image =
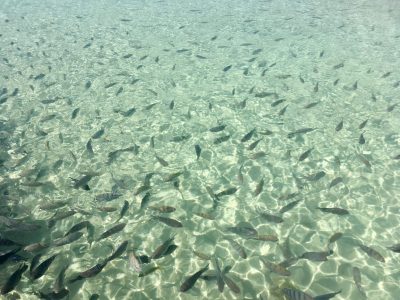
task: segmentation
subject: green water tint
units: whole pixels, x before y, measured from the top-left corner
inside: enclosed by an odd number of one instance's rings
[[[283,299],[284,289],[301,291],[314,297],[342,290],[332,299],[398,299],[399,207],[397,203],[400,155],[398,132],[400,124],[398,91],[400,87],[398,48],[400,7],[392,1],[347,2],[311,1],[149,1],[67,1],[4,0],[0,4],[0,254],[1,259],[0,288],[6,298],[36,299],[40,296],[76,299],[153,299]]]

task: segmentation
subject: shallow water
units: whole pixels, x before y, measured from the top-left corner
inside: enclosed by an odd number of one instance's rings
[[[96,292],[103,299],[284,299],[282,288],[293,288],[314,296],[342,290],[334,299],[366,299],[395,299],[399,293],[399,254],[386,248],[400,242],[399,229],[399,119],[400,60],[398,48],[400,37],[400,4],[395,1],[256,1],[64,1],[5,1],[0,2],[0,139],[2,147],[0,154],[0,215],[29,224],[40,224],[40,229],[24,230],[0,222],[1,236],[25,245],[41,241],[50,244],[80,221],[87,220],[95,227],[94,242],[85,229],[83,237],[68,245],[43,249],[41,261],[55,254],[59,254],[43,277],[31,282],[28,270],[8,298],[37,299],[37,292],[48,293],[63,266],[68,265],[65,282],[71,299],[87,299]],[[175,234],[176,251],[143,267],[159,266],[159,270],[141,278],[129,265],[126,252],[106,265],[99,275],[69,284],[79,273],[103,261],[126,239],[138,255],[150,254],[166,240]],[[241,289],[239,296],[226,287],[220,294],[215,281],[198,280],[194,287],[184,294],[178,290],[185,279],[209,263],[210,270],[215,270],[214,264],[200,259],[192,250],[218,257],[221,267],[233,266],[227,274]],[[260,260],[259,255],[276,264],[309,251],[327,251],[329,239],[337,231],[344,235],[329,246],[334,251],[324,263],[300,259],[287,268],[292,275],[284,276],[270,272]],[[249,239],[232,233],[226,229],[243,223],[256,229],[259,235],[277,235],[278,242]],[[122,231],[97,242],[99,235],[116,224],[125,200],[130,206],[119,222],[127,224]],[[21,263],[10,259],[1,266],[0,281],[2,286]],[[48,229],[47,223],[56,212],[77,211]],[[152,218],[159,215],[179,220],[184,227],[174,228]],[[360,250],[360,244],[373,248],[385,258],[384,264]],[[316,207],[338,207],[348,210],[348,216],[322,212]],[[242,259],[225,237],[232,239],[244,247],[248,258]],[[157,213],[148,206],[175,206],[172,214]],[[44,211],[40,205],[65,200],[66,206]],[[361,269],[361,293],[353,278],[353,266]],[[262,212],[282,217],[284,222],[274,223],[261,217]],[[94,176],[79,187],[72,179],[81,179],[86,173]],[[287,204],[298,199],[297,205],[282,214],[278,211]],[[218,194],[230,188],[238,190],[213,200],[211,193]],[[29,264],[36,253],[19,251]],[[151,173],[150,188],[141,192],[146,176]],[[97,208],[111,205],[117,211],[106,213]],[[140,210],[142,200],[149,191],[149,204]],[[195,213],[209,213],[215,220],[203,218]],[[208,129],[226,124],[222,131],[212,132]],[[244,143],[241,139],[255,128],[254,134]],[[178,171],[182,173],[171,181],[167,178]],[[200,145],[201,152],[197,160],[195,145]],[[16,247],[0,246],[1,252]],[[93,152],[86,146],[90,139]],[[309,127],[308,132],[294,132]],[[224,136],[228,140],[215,142]]]

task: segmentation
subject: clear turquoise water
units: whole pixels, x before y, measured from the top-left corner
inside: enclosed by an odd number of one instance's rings
[[[120,221],[127,224],[122,231],[100,241],[88,242],[88,233],[73,243],[59,247],[51,246],[41,251],[43,259],[59,254],[43,277],[31,282],[28,270],[8,298],[37,299],[37,291],[50,292],[60,270],[67,264],[66,283],[70,299],[88,299],[95,292],[103,299],[284,299],[282,288],[295,288],[313,296],[342,290],[334,299],[366,299],[354,283],[353,268],[360,268],[362,290],[368,299],[396,299],[399,294],[399,254],[386,248],[399,242],[399,145],[399,76],[400,4],[395,1],[160,1],[6,1],[0,3],[0,89],[8,88],[0,98],[0,135],[1,149],[0,182],[1,200],[0,215],[27,224],[36,221],[42,229],[27,231],[0,223],[1,236],[25,245],[41,241],[49,244],[66,233],[74,224],[86,220],[93,224],[95,239],[115,224],[125,200],[130,207]],[[160,266],[159,270],[141,278],[129,265],[126,253],[109,263],[96,277],[69,284],[79,273],[101,262],[126,239],[137,254],[150,254],[173,234],[178,247],[174,252],[143,267]],[[193,250],[218,257],[221,266],[233,266],[228,275],[241,289],[240,295],[234,294],[226,285],[223,293],[218,292],[216,281],[200,280],[185,294],[178,290],[186,278],[208,264],[212,273],[216,266],[194,255]],[[337,231],[344,235],[329,247],[334,251],[324,263],[300,259],[289,267],[290,277],[269,272],[260,260],[260,256],[275,264],[284,261],[288,241],[293,257],[308,251],[326,251],[329,239]],[[247,239],[231,233],[226,228],[247,222],[262,235],[277,235],[278,243]],[[147,174],[152,173],[149,206],[167,205],[177,208],[172,214],[160,214],[148,208],[139,209],[146,191],[139,193]],[[1,266],[0,282],[2,286],[22,262],[8,261]],[[89,172],[96,175],[88,183],[90,190],[74,189],[72,178],[78,179]],[[50,230],[45,223],[57,212],[76,210],[75,214],[57,222]],[[155,214],[180,220],[184,227],[173,228],[153,219]],[[217,193],[235,186],[235,193],[221,197],[216,208],[206,187]],[[96,200],[97,195],[110,192],[116,184],[121,196],[108,202]],[[316,207],[339,207],[349,210],[349,215],[340,216],[319,211]],[[385,258],[384,264],[360,250],[359,243],[373,248]],[[238,242],[247,252],[246,260],[239,256],[226,237]],[[40,205],[65,200],[66,206],[48,211],[41,209]],[[92,138],[93,156],[87,151],[86,143],[101,127],[106,132],[98,138]],[[260,216],[263,212],[282,217],[283,223],[269,222]],[[299,204],[282,214],[278,211],[289,202],[299,200]],[[36,252],[19,251],[29,265]],[[176,184],[165,179],[177,172],[182,172]],[[249,141],[241,142],[242,137],[254,128],[255,132]],[[289,135],[302,127],[315,129],[306,133]],[[214,221],[199,217],[196,213],[212,213]],[[106,213],[97,208],[111,205],[117,211]],[[227,125],[222,132],[209,132],[210,127]],[[300,161],[300,155],[312,147],[311,155]],[[230,135],[227,141],[215,144],[215,138]],[[127,148],[110,161],[110,152]],[[200,145],[202,151],[197,161],[194,145]],[[344,180],[330,188],[332,181],[339,176]],[[256,189],[262,179],[265,183],[257,196]],[[317,180],[313,175],[322,171],[326,175]],[[249,151],[249,145],[259,139],[259,144]],[[343,129],[335,130],[342,120]],[[11,247],[1,246],[2,253]],[[73,110],[80,110],[72,119]]]

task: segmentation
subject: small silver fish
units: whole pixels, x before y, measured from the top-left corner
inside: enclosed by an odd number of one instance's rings
[[[383,256],[377,251],[367,246],[360,244],[359,246],[361,250],[363,250],[368,256],[373,258],[383,263],[385,262],[385,260]]]
[[[142,272],[142,267],[133,250],[129,250],[131,251],[128,251],[128,255],[129,267],[134,270],[138,273]]]
[[[352,271],[353,275],[353,278],[356,286],[359,291],[363,296],[364,297],[366,297],[365,293],[362,288],[361,283],[361,273],[359,268],[357,267],[353,267]]]

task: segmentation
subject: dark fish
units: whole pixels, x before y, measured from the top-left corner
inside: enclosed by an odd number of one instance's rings
[[[38,75],[37,75],[32,79],[36,80],[39,80],[44,78],[45,76],[46,75],[42,73]]]
[[[32,258],[31,263],[29,270],[31,273],[33,270],[38,264],[42,255],[41,253],[40,253],[36,255]]]
[[[224,196],[231,195],[235,193],[236,193],[237,189],[236,187],[233,187],[226,189],[214,195],[218,198]]]
[[[259,139],[255,141],[249,145],[247,149],[250,151],[254,150],[255,148],[259,143],[262,139]]]
[[[293,132],[292,132],[287,135],[289,137],[287,138],[291,138],[295,136],[296,135],[303,134],[314,131],[316,129],[314,128],[302,128],[297,130]]]
[[[352,271],[353,275],[353,277],[355,284],[357,288],[364,298],[366,298],[365,292],[363,290],[361,284],[361,273],[359,268],[357,267],[353,267]]]
[[[280,213],[282,214],[290,210],[296,206],[301,200],[297,200],[293,201],[289,203],[280,209],[279,212]]]
[[[310,154],[314,148],[311,148],[309,149],[300,155],[299,160],[300,161],[302,161],[306,159]]]
[[[117,84],[117,82],[114,82],[110,83],[106,85],[105,84],[105,89],[107,89]]]
[[[192,213],[204,219],[211,220],[215,220],[215,216],[213,216],[213,215],[209,213],[199,212],[194,212]]]
[[[255,240],[263,241],[267,241],[276,242],[278,241],[278,237],[275,235],[260,235],[259,234],[252,236],[248,236],[247,238]]]
[[[90,82],[92,81],[87,81],[85,85],[85,88],[88,89],[90,88],[92,83]]]
[[[388,72],[384,74],[380,77],[382,78],[385,78],[389,76],[392,72]]]
[[[254,197],[256,197],[262,192],[264,184],[264,179],[263,177],[257,185],[254,193]]]
[[[224,73],[225,72],[226,72],[231,69],[232,65],[230,65],[223,68]]]
[[[2,224],[12,231],[35,231],[40,229],[42,227],[39,225],[35,224],[25,223],[19,220],[17,220],[0,215],[0,224]]]
[[[284,221],[283,218],[279,217],[280,216],[273,215],[266,213],[260,213],[260,216],[264,219],[269,222],[276,223],[282,223]]]
[[[140,209],[142,209],[146,207],[150,199],[150,194],[148,191],[144,196],[141,201]]]
[[[48,222],[48,227],[51,228],[54,226],[56,222],[64,219],[74,215],[76,214],[76,211],[74,210],[70,210],[68,211],[62,211],[64,212],[57,211],[53,216]]]
[[[285,288],[282,290],[287,299],[290,300],[313,300],[315,299],[311,296],[299,290],[291,288]]]
[[[101,207],[97,207],[97,209],[103,212],[113,212],[117,210],[117,208],[108,206],[105,206]]]
[[[169,165],[167,161],[166,161],[162,158],[156,155],[155,156],[157,160],[162,166],[167,167]]]
[[[88,175],[85,175],[79,179],[72,179],[74,183],[73,186],[75,189],[82,188],[86,190],[88,190],[88,184],[89,182],[94,176],[90,174],[86,174]]]
[[[323,171],[319,171],[321,172],[318,172],[309,176],[307,176],[307,180],[312,181],[317,181],[325,176],[327,174]]]
[[[154,272],[159,269],[161,268],[158,266],[153,266],[139,273],[138,277],[143,277],[148,275]]]
[[[159,221],[171,227],[179,228],[183,227],[182,223],[174,219],[165,217],[157,216],[152,217]]]
[[[178,177],[184,173],[182,172],[176,172],[168,175],[164,178],[164,182],[169,182],[173,181]]]
[[[149,209],[160,212],[161,213],[171,213],[175,211],[176,209],[175,207],[167,206],[152,206],[148,207]]]
[[[336,131],[337,132],[341,130],[342,130],[343,126],[343,121],[344,120],[340,121],[337,125],[335,129]]]
[[[319,84],[318,81],[314,87],[314,92],[318,92],[319,88]],[[314,102],[315,106],[318,102]],[[304,107],[307,108],[313,107],[311,106],[309,107]]]
[[[352,91],[357,90],[358,86],[358,82],[356,81],[351,87],[349,86],[343,86],[343,89],[347,91]]]
[[[219,266],[218,260],[215,256],[214,261],[215,266],[216,270],[217,282],[218,289],[221,293],[223,292],[225,283],[222,276],[222,273]]]
[[[61,299],[65,297],[69,292],[65,287],[64,283],[65,273],[69,265],[67,265],[63,267],[59,273],[55,281],[53,288],[52,297],[47,297],[47,299]]]
[[[209,131],[212,132],[219,132],[225,129],[226,127],[226,125],[218,125],[218,126],[210,128]]]
[[[268,269],[272,272],[276,273],[283,276],[290,276],[291,274],[289,270],[283,266],[279,264],[275,264],[270,262],[266,260],[262,257],[260,257],[260,259],[263,263],[267,269]]]
[[[330,299],[334,297],[338,294],[341,293],[341,290],[337,292],[334,292],[322,295],[316,296],[315,295],[314,300],[326,300]]]
[[[399,253],[400,253],[400,242],[399,244],[395,244],[389,247],[386,248],[394,252]]]
[[[54,255],[45,260],[36,267],[30,271],[30,274],[33,280],[37,279],[43,276],[50,266],[55,258],[56,258],[57,254]]]
[[[54,240],[53,243],[54,246],[61,246],[72,243],[73,242],[77,240],[81,237],[82,237],[83,233],[78,231],[71,233],[67,235],[64,237]]]
[[[330,184],[329,187],[330,188],[331,188],[337,185],[338,184],[343,182],[343,178],[342,177],[338,177],[334,179],[333,179]]]
[[[284,102],[285,101],[287,100],[285,99],[281,99],[277,100],[272,103],[271,102],[271,107],[274,107]]]
[[[195,147],[195,151],[197,159],[198,160],[200,156],[201,152],[201,148],[200,145],[196,144],[194,147]]]
[[[115,95],[117,96],[122,93],[123,89],[123,87],[120,87],[117,91]]]
[[[335,242],[343,236],[343,233],[339,232],[335,233],[329,238],[329,239],[328,243],[331,244]]]
[[[119,246],[118,247],[113,254],[106,259],[106,262],[108,262],[117,258],[123,254],[127,248],[129,242],[127,241],[125,241]]]
[[[247,257],[247,255],[244,248],[238,243],[235,241],[229,238],[223,238],[226,240],[230,243],[232,247],[238,254],[241,258],[246,259]]]
[[[257,230],[252,227],[246,226],[236,226],[232,227],[227,227],[226,230],[228,231],[236,234],[243,237],[252,237],[257,236],[258,233]]]
[[[5,252],[0,253],[0,265],[4,263],[10,258],[14,255],[19,251],[22,249],[20,248],[14,248],[16,249],[8,250]]]
[[[386,110],[388,112],[392,112],[394,109],[398,104],[396,102],[395,104],[388,106]]]
[[[301,258],[313,261],[327,261],[327,256],[329,256],[334,253],[332,252],[334,251],[327,251],[323,252],[307,252],[303,253],[300,257]]]
[[[187,278],[182,284],[180,287],[180,292],[185,292],[192,288],[195,284],[196,282],[201,276],[204,272],[208,270],[208,265],[209,267],[208,263],[206,266],[195,273]]]
[[[68,204],[68,202],[66,201],[54,201],[56,202],[52,202],[44,203],[39,205],[39,208],[46,211],[49,211],[60,208]]]
[[[150,147],[154,149],[155,145],[154,141],[154,137],[153,135],[150,139]]]
[[[253,129],[249,132],[244,135],[241,140],[242,143],[246,142],[251,139],[254,134],[256,130],[255,128]]]
[[[321,51],[319,55],[320,58],[322,58],[324,54],[324,51]]]
[[[359,141],[358,139],[359,144],[363,145],[363,143],[364,145],[366,141],[365,140],[363,133],[361,133],[359,137]]]
[[[92,145],[91,140],[90,138],[86,145],[86,149],[91,157],[92,155],[93,157],[94,153]]]
[[[366,125],[369,120],[370,119],[368,119],[364,121],[359,125],[359,129],[363,129]]]
[[[144,185],[147,187],[151,186],[150,185],[150,181],[151,179],[154,175],[154,173],[152,172],[147,174],[146,175],[144,178]],[[140,188],[138,188],[138,190],[139,192]],[[135,196],[137,192],[137,191],[136,191]]]
[[[211,260],[211,256],[208,255],[198,251],[193,250],[193,253],[198,257],[203,260]]]
[[[171,139],[172,142],[181,142],[186,140],[190,138],[192,136],[189,134],[183,134],[185,135],[176,136]]]
[[[29,265],[23,264],[19,266],[17,270],[13,272],[11,276],[10,276],[2,287],[1,290],[1,294],[4,295],[5,295],[11,291],[17,286],[21,279],[23,273],[27,270],[28,266]]]
[[[158,248],[157,246],[156,250],[150,255],[151,259],[157,259],[162,257],[174,240],[174,236],[173,236],[161,244]]]
[[[360,244],[359,246],[361,250],[363,250],[368,256],[373,258],[383,263],[385,262],[385,260],[383,256],[377,251],[367,246]]]
[[[100,238],[99,236],[98,241],[108,237],[123,230],[126,225],[126,223],[121,223],[114,226],[100,235]]]
[[[120,114],[124,117],[129,117],[133,115],[136,111],[136,108],[131,108],[124,112],[120,112]]]
[[[174,107],[174,100],[172,100],[169,105],[169,109],[172,110]]]
[[[212,187],[206,186],[207,191],[211,198],[212,198],[213,202],[213,209],[215,209],[217,207],[220,200],[215,194],[211,188]]]
[[[116,222],[117,222],[123,218],[129,208],[129,203],[126,199],[124,202],[123,208],[122,206],[120,213],[120,216]]]
[[[109,202],[116,199],[120,198],[123,195],[117,192],[107,192],[109,193],[104,193],[96,195],[95,198],[96,201]]]
[[[372,167],[371,164],[368,159],[364,156],[360,154],[358,156],[359,158],[364,164],[367,168],[371,168]]]
[[[240,184],[243,184],[244,183],[244,179],[242,171],[243,167],[243,166],[242,164],[239,168],[237,176],[237,178]]]
[[[213,145],[216,145],[226,141],[229,140],[230,136],[231,135],[224,135],[226,136],[222,136],[215,139],[213,143],[215,144]]]
[[[101,272],[104,267],[106,266],[107,262],[107,261],[102,262],[104,263],[99,263],[85,271],[79,273],[77,277],[71,280],[70,279],[70,283],[76,282],[76,281],[88,278],[93,277]]]
[[[6,238],[2,238],[0,234],[0,246],[20,246],[20,244],[11,240]]]
[[[326,207],[315,207],[318,209],[322,211],[322,212],[335,214],[338,215],[345,215],[349,214],[349,211],[345,209],[337,207],[328,208]]]
[[[279,116],[283,116],[285,113],[288,106],[287,104],[286,106],[281,109],[278,113]]]
[[[208,272],[208,273],[201,276],[201,279],[208,281],[215,280],[217,279],[216,272]],[[225,274],[228,273],[232,268],[232,266],[225,266],[221,273]],[[206,260],[211,260],[211,258],[210,258]]]
[[[70,234],[81,230],[90,226],[93,226],[90,222],[85,220],[78,223],[71,227],[70,230],[64,235],[66,236]]]
[[[261,93],[256,93],[254,96],[257,98],[263,98],[271,96],[278,97],[278,94],[274,92],[259,92]]]
[[[233,280],[232,281],[229,277],[225,275],[225,272],[222,272],[221,274],[224,281],[231,290],[232,291],[237,294],[240,294],[240,289]]]
[[[344,67],[344,63],[343,62],[339,64],[338,64],[333,67],[333,69],[338,69]]]
[[[62,299],[66,298],[69,294],[69,290],[65,288],[64,288],[58,292],[54,291],[50,292],[46,294],[40,291],[39,290],[38,294],[41,299],[46,299],[51,300]],[[91,297],[90,299],[92,299]]]
[[[102,128],[101,129],[97,131],[97,132],[93,134],[91,138],[93,139],[97,139],[101,137],[105,132],[105,130],[106,129]]]

